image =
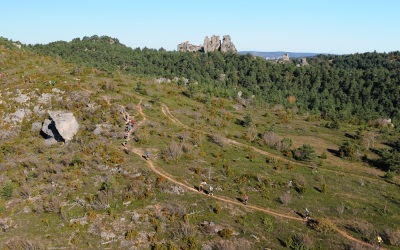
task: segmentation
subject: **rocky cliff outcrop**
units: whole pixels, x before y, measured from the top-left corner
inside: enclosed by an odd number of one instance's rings
[[[223,37],[223,41],[221,47],[221,52],[237,52],[235,45],[233,44],[229,35],[224,35]]]
[[[216,51],[235,53],[237,52],[235,45],[233,44],[229,35],[225,35],[224,34],[222,44],[219,36],[212,35],[211,40],[207,35],[204,39],[204,41],[203,45],[198,45],[198,46],[190,44],[188,41],[180,44],[177,46],[177,50],[181,52],[206,52],[204,53]]]
[[[47,136],[47,139],[54,139],[57,141],[67,141],[72,140],[73,136],[78,132],[79,126],[77,121],[72,113],[68,111],[49,111],[49,118],[44,121],[41,131]]]

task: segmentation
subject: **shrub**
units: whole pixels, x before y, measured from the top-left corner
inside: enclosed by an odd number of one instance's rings
[[[249,113],[245,115],[243,119],[242,124],[244,127],[250,127],[250,126],[252,123],[252,118],[251,113],[250,115]]]
[[[4,185],[1,191],[1,193],[2,197],[6,199],[10,199],[12,196],[14,187],[12,182],[11,180],[7,180]]]
[[[355,160],[358,159],[357,152],[358,154],[359,148],[359,147],[353,143],[349,142],[350,141],[345,141],[339,148],[338,152],[340,157],[343,158],[347,158],[351,160]]]
[[[336,227],[333,222],[326,218],[321,218],[317,220],[310,220],[308,221],[308,225],[312,228],[317,231],[325,234],[334,232]]]
[[[314,148],[311,145],[307,144],[303,144],[301,147],[297,148],[294,152],[294,157],[296,160],[307,161],[312,160],[315,156],[314,152],[315,152]]]
[[[132,229],[128,230],[125,234],[125,239],[128,240],[133,240],[138,234],[136,230]]]
[[[198,249],[199,245],[198,241],[197,240],[194,236],[187,236],[189,237],[185,237],[184,240],[185,246],[182,247],[182,249],[187,250],[191,250]]]
[[[384,233],[386,237],[389,241],[391,245],[400,247],[400,229],[392,229],[386,228],[384,231]]]
[[[394,176],[394,173],[389,170],[388,170],[384,176],[384,178],[388,180],[392,180]]]
[[[290,202],[292,198],[292,196],[288,193],[284,193],[284,194],[280,196],[280,200],[283,205],[288,205]]]
[[[231,229],[227,228],[225,229],[223,229],[218,232],[219,236],[226,239],[231,237],[233,235],[233,231]]]
[[[274,231],[273,230],[273,224],[271,220],[269,218],[265,217],[262,221],[263,225],[264,225],[265,231],[270,232]]]
[[[172,143],[167,146],[167,147],[163,152],[163,156],[166,161],[171,161],[169,160],[177,161],[179,160],[183,153],[182,149],[178,144],[177,142],[172,142]]]

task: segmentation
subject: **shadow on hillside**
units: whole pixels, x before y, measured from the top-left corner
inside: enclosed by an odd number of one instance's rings
[[[345,137],[355,140],[356,138],[356,136],[348,133],[345,133]]]
[[[295,211],[295,213],[299,216],[304,219],[305,217],[301,212]]]
[[[332,149],[328,148],[327,151],[332,154],[336,156],[339,156],[339,150]]]
[[[322,193],[322,190],[321,189],[317,187],[313,187],[315,190],[321,193]]]
[[[286,247],[288,247],[286,242],[284,240],[277,238],[279,242],[281,245],[281,246]]]
[[[357,234],[361,234],[360,229],[357,228],[357,227],[350,225],[346,225],[345,228],[346,229],[352,232]],[[361,235],[361,240],[368,243],[371,243],[369,239],[364,236]]]

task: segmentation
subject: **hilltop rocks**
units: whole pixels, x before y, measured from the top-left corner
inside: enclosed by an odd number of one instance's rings
[[[210,40],[208,36],[205,37],[203,45],[198,45],[198,46],[190,44],[188,41],[180,44],[177,46],[177,50],[181,52],[206,52],[204,53],[216,51],[235,53],[237,52],[235,45],[233,44],[229,35],[225,35],[224,34],[222,44],[220,38],[221,37],[213,35]]]
[[[221,42],[219,36],[212,35],[214,36],[211,37],[211,41],[208,37],[208,36],[205,37],[204,42],[203,51],[207,53],[208,52],[219,51],[221,46]]]
[[[201,45],[198,46],[190,44],[188,41],[185,42],[178,45],[178,51],[183,52],[192,52],[201,51],[202,49]]]
[[[237,52],[235,45],[231,42],[231,39],[229,35],[224,35],[223,37],[223,41],[221,47],[221,52],[235,52],[233,53]]]
[[[68,111],[49,111],[49,119],[46,119],[43,124],[42,129],[43,134],[46,135],[47,139],[54,139],[57,141],[67,141],[72,140],[73,136],[78,132],[79,125],[72,113]]]

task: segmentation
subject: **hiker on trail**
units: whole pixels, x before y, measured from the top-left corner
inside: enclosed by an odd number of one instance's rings
[[[210,184],[209,189],[209,195],[213,196],[213,188]]]
[[[310,213],[308,209],[306,207],[306,215],[305,217],[308,221],[310,218]]]
[[[135,124],[135,120],[131,119],[130,122],[132,126]]]
[[[145,159],[148,160],[149,160],[149,154],[146,150],[145,155]]]
[[[199,188],[199,192],[203,191],[205,187],[205,186],[208,184],[204,181],[200,183]]]
[[[383,242],[383,241],[380,235],[379,234],[377,238],[378,244],[378,248],[379,250],[381,246]]]
[[[248,201],[248,195],[246,194],[244,194],[244,204],[247,205]]]
[[[127,131],[129,132],[132,128],[132,126],[130,122],[127,127]]]
[[[293,186],[293,183],[291,179],[288,184],[290,190]]]

